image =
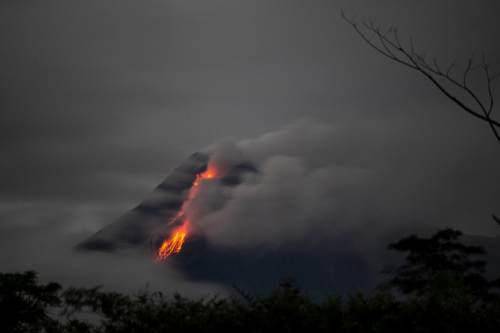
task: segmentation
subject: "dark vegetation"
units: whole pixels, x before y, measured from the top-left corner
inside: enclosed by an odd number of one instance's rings
[[[368,294],[358,293],[347,297],[327,296],[321,301],[311,299],[291,282],[283,282],[269,295],[262,297],[254,297],[239,290],[233,297],[192,300],[178,295],[165,295],[160,292],[131,295],[103,291],[99,288],[63,288],[57,283],[44,284],[39,282],[34,272],[0,274],[0,332],[104,332],[108,333],[129,332],[212,332],[216,331],[259,332],[267,331],[298,332],[468,332],[479,328],[483,332],[500,332],[500,280],[489,281],[485,276],[486,262],[480,259],[485,253],[481,247],[465,245],[460,240],[461,232],[445,228],[428,238],[410,236],[390,245],[390,249],[406,254],[406,258],[400,266],[388,271],[388,280],[378,289]]]

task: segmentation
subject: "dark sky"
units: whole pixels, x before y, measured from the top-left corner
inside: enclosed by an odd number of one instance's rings
[[[405,175],[407,195],[426,197],[439,194],[444,206],[422,200],[418,203],[436,219],[456,219],[457,226],[471,233],[499,233],[489,220],[490,211],[500,210],[500,148],[484,124],[463,113],[416,74],[389,62],[369,49],[340,17],[340,9],[357,18],[372,18],[383,25],[397,25],[402,36],[412,36],[417,47],[445,62],[465,60],[469,55],[486,53],[492,64],[500,63],[500,48],[498,42],[500,3],[495,0],[468,1],[402,0],[361,1],[305,0],[254,1],[218,0],[67,1],[0,0],[0,143],[2,155],[0,162],[0,270],[36,268],[55,278],[93,283],[95,272],[70,274],[72,257],[70,245],[97,230],[140,201],[169,171],[192,152],[225,139],[237,140],[256,137],[304,120],[340,128],[335,143],[343,160],[366,167],[387,165]],[[318,148],[316,159],[329,160],[320,146],[303,148],[310,153]]]

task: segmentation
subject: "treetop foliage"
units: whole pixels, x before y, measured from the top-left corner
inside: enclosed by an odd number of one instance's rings
[[[106,292],[99,288],[63,288],[57,283],[40,284],[36,272],[12,273],[0,273],[0,331],[4,332],[105,333],[138,332],[209,332],[231,330],[241,332],[303,332],[307,331],[326,332],[467,332],[477,329],[486,332],[498,332],[500,328],[500,302],[495,289],[498,285],[488,281],[483,274],[487,263],[475,257],[485,254],[483,248],[461,244],[459,240],[461,233],[447,228],[428,238],[411,236],[389,245],[390,249],[407,254],[404,263],[391,272],[384,288],[369,294],[357,293],[348,297],[330,296],[320,301],[309,298],[292,281],[283,281],[270,295],[257,297],[238,291],[235,296],[225,298],[215,297],[193,300],[177,294],[167,295],[160,292],[145,292],[134,295],[126,295],[114,292]]]

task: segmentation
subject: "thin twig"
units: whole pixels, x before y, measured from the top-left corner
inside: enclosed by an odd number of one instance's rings
[[[466,112],[473,116],[486,122],[490,128],[498,142],[500,142],[500,122],[491,117],[494,109],[494,96],[492,84],[493,80],[500,76],[500,73],[492,75],[484,58],[482,66],[475,66],[473,58],[469,58],[462,74],[461,82],[452,76],[452,71],[455,67],[455,63],[450,64],[444,73],[436,58],[432,60],[432,66],[427,62],[425,56],[416,52],[414,47],[413,38],[409,39],[410,47],[409,51],[404,47],[400,40],[397,28],[390,26],[386,33],[382,33],[380,27],[376,26],[373,22],[362,22],[362,28],[353,20],[348,18],[342,10],[341,14],[343,19],[352,26],[358,35],[374,50],[393,61],[419,72],[427,78],[442,93]],[[479,68],[483,69],[486,78],[488,97],[487,105],[479,98],[478,94],[468,86],[468,78],[471,72]],[[456,87],[464,93],[462,96],[453,94],[445,83],[450,84]],[[467,105],[464,99],[464,95],[470,96],[477,106],[474,107]],[[373,34],[375,39],[368,37],[368,34]]]

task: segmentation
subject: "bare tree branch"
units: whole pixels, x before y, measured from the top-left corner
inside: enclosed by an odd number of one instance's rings
[[[487,123],[496,140],[500,143],[500,122],[492,117],[495,105],[494,100],[493,81],[500,77],[500,73],[491,73],[484,55],[481,64],[475,65],[473,57],[469,58],[461,76],[453,75],[453,70],[456,66],[454,61],[443,71],[437,60],[433,58],[431,64],[426,60],[426,56],[415,51],[413,39],[409,39],[409,49],[402,45],[396,27],[389,27],[386,33],[382,33],[380,27],[371,22],[363,22],[361,27],[353,20],[347,17],[342,10],[341,15],[344,20],[353,27],[356,32],[369,46],[380,54],[393,61],[420,73],[426,78],[443,94],[467,113]],[[476,70],[482,70],[486,82],[487,99],[481,99],[478,93],[469,86],[469,75]],[[500,218],[492,213],[493,220],[500,225]],[[467,104],[467,97],[473,100],[473,106]]]
[[[425,77],[442,93],[467,113],[487,123],[497,141],[500,142],[500,121],[492,117],[494,110],[494,100],[493,81],[500,76],[500,73],[492,74],[484,58],[481,65],[475,65],[473,58],[469,58],[460,79],[453,75],[453,69],[457,67],[454,62],[443,70],[435,57],[430,64],[424,56],[415,51],[413,40],[410,38],[408,50],[400,41],[398,30],[394,27],[389,27],[387,33],[383,33],[380,27],[371,22],[364,22],[360,25],[355,21],[347,17],[342,10],[341,16],[344,20],[353,27],[356,32],[369,46],[380,54],[393,61],[420,73]],[[487,93],[487,100],[481,99],[478,93],[471,88],[468,83],[469,74],[481,68],[485,77]],[[473,101],[473,105],[468,105],[467,101],[467,97]]]

